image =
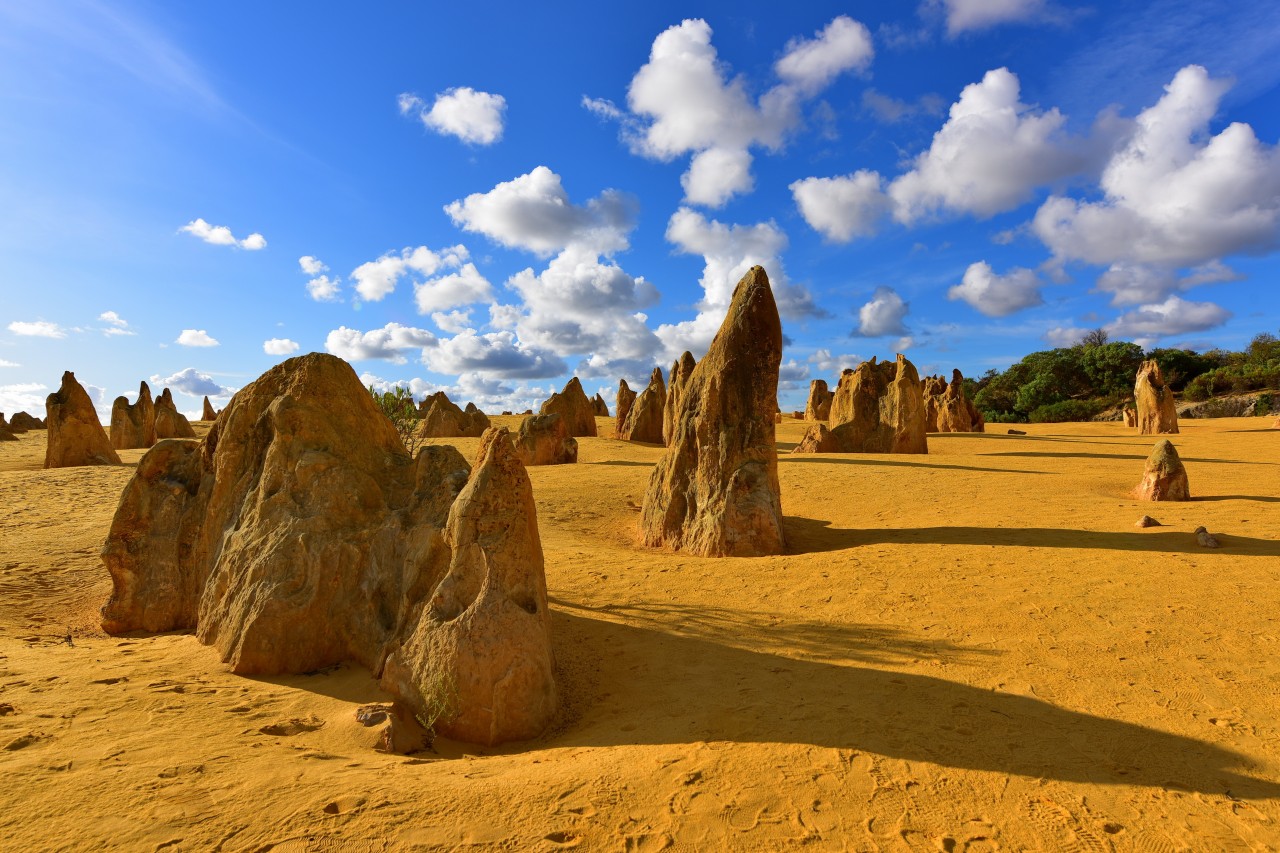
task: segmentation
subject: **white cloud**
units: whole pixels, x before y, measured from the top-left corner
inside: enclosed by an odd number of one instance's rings
[[[180,232],[188,233],[210,244],[237,247],[252,251],[266,248],[267,242],[261,233],[252,233],[242,240],[237,240],[227,226],[213,226],[200,217],[179,228]]]
[[[785,55],[775,63],[775,70],[779,78],[808,94],[820,91],[838,75],[849,70],[863,72],[869,67],[874,57],[874,49],[870,33],[865,25],[842,14],[835,18],[811,40],[795,39],[788,43]]]
[[[306,285],[308,294],[314,301],[323,302],[339,301],[340,285],[338,278],[325,275],[319,275],[309,280]]]
[[[889,203],[881,188],[881,177],[876,171],[860,170],[850,175],[830,178],[811,177],[793,182],[789,187],[801,214],[808,224],[828,239],[838,242],[848,242],[855,238],[873,234],[878,223],[889,209]]]
[[[530,346],[518,340],[513,332],[503,331],[480,334],[471,329],[450,338],[441,340],[436,348],[424,350],[423,359],[428,368],[436,373],[457,375],[469,372],[488,377],[511,378],[547,378],[561,375],[567,371],[567,365],[555,353]]]
[[[783,390],[795,390],[803,386],[806,387],[810,372],[809,365],[790,359],[781,363],[779,369],[779,388]]]
[[[390,252],[373,261],[361,264],[350,275],[355,280],[357,293],[366,301],[379,301],[394,291],[400,278],[415,273],[429,277],[442,269],[457,268],[470,258],[465,246],[457,245],[435,252],[424,246],[402,249],[398,255],[394,252]]]
[[[814,365],[817,370],[824,374],[838,376],[845,369],[856,369],[865,359],[861,356],[854,354],[845,354],[833,356],[829,349],[817,349],[807,360]]]
[[[545,257],[572,245],[588,246],[599,254],[608,254],[628,248],[627,235],[634,226],[635,201],[616,190],[605,190],[601,195],[581,206],[572,204],[562,185],[560,176],[544,166],[538,166],[529,173],[499,184],[486,193],[476,193],[446,205],[445,210],[457,225],[468,231],[484,234],[504,246],[525,249]]]
[[[56,339],[66,338],[66,331],[57,324],[45,321],[35,321],[31,322],[15,321],[8,324],[8,329],[15,334],[22,336],[51,338]]]
[[[441,135],[452,135],[469,144],[490,145],[500,140],[503,133],[506,101],[502,96],[475,90],[468,87],[456,87],[437,94],[431,108],[427,109],[424,100],[412,94],[401,94],[398,99],[401,115],[416,113],[426,127]]]
[[[1068,348],[1080,343],[1091,330],[1077,327],[1058,327],[1049,329],[1043,336],[1044,340],[1057,348]]]
[[[420,315],[483,301],[492,301],[494,297],[490,282],[480,274],[473,263],[466,263],[455,273],[417,283],[414,287],[416,304]]]
[[[876,289],[872,298],[858,310],[859,324],[855,334],[868,337],[874,337],[895,335],[903,336],[908,333],[903,321],[910,308],[892,288],[882,285]]]
[[[6,360],[7,359],[0,359],[0,368],[8,368],[19,367],[22,366],[18,363]]]
[[[343,326],[330,332],[326,338],[325,348],[330,353],[349,361],[380,359],[403,365],[406,361],[404,351],[414,349],[420,350],[434,346],[437,341],[436,336],[429,331],[391,322],[382,328],[364,332]]]
[[[45,399],[50,389],[47,385],[32,382],[0,385],[0,410],[10,415],[20,411],[24,411],[36,417],[42,418],[45,414]]]
[[[471,310],[466,311],[436,312],[432,313],[431,318],[438,328],[449,333],[456,334],[472,327]]]
[[[685,192],[685,200],[691,203],[714,207],[723,206],[733,195],[749,193],[755,186],[751,171],[752,155],[743,149],[710,148],[696,154],[691,160],[689,168],[681,178],[681,184]]]
[[[298,343],[289,339],[273,338],[263,342],[263,349],[266,354],[280,356],[285,355],[289,355],[297,351],[301,347]]]
[[[98,319],[109,324],[106,328],[102,329],[105,336],[135,336],[136,332],[128,328],[129,324],[114,311],[106,311],[99,315]]]
[[[1056,19],[1046,0],[929,0],[927,5],[936,8],[940,5],[945,14],[947,34],[953,37],[963,32],[981,30],[1007,23],[1024,22],[1046,17]]]
[[[181,333],[175,342],[181,345],[189,347],[211,347],[218,346],[219,342],[210,336],[205,330],[185,329]]]
[[[154,385],[161,389],[166,387],[194,397],[227,397],[234,393],[234,389],[219,385],[210,375],[199,372],[196,368],[189,367],[166,377],[152,375],[148,380]]]
[[[1261,253],[1272,250],[1280,240],[1280,160],[1276,147],[1260,144],[1249,125],[1233,122],[1215,136],[1208,136],[1209,123],[1230,83],[1211,79],[1203,67],[1191,65],[1180,70],[1157,103],[1140,114],[1132,138],[1107,164],[1100,183],[1104,199],[1088,202],[1053,195],[1036,211],[1033,230],[1060,261],[1080,260],[1093,264],[1147,264],[1172,268],[1202,264],[1236,252]]]
[[[966,270],[961,284],[950,287],[947,299],[964,301],[987,317],[1002,317],[1045,303],[1040,292],[1041,282],[1033,270],[1017,267],[1002,275],[996,274],[988,263],[982,261],[971,264]]]
[[[329,268],[319,260],[312,256],[306,255],[299,258],[299,265],[303,273],[310,276],[315,276],[327,271]]]
[[[1177,296],[1170,296],[1161,303],[1142,306],[1124,314],[1103,328],[1115,339],[1130,339],[1145,345],[1161,338],[1208,330],[1222,325],[1232,316],[1231,312],[1213,303],[1186,301]]]

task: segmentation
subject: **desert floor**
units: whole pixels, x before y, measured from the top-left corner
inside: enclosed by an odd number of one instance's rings
[[[762,559],[698,559],[636,546],[637,509],[661,447],[582,438],[579,465],[532,468],[564,703],[559,723],[540,740],[492,750],[439,741],[436,752],[400,757],[373,751],[376,731],[357,724],[355,707],[383,697],[360,667],[269,680],[234,676],[190,634],[109,638],[96,623],[111,584],[98,556],[120,493],[143,451],[125,451],[126,465],[42,471],[44,432],[0,445],[0,841],[4,849],[251,850],[581,849],[620,850],[1272,850],[1280,848],[1280,433],[1262,418],[1186,422],[1174,441],[1186,462],[1195,501],[1141,504],[1130,497],[1153,441],[1117,424],[1030,425],[1027,435],[930,435],[930,456],[789,456],[804,426],[789,419],[777,429],[789,555]],[[1191,531],[1202,523],[1222,539],[1221,551],[1199,549]],[[479,440],[457,439],[463,454],[474,454]],[[1164,526],[1135,529],[1144,512]]]

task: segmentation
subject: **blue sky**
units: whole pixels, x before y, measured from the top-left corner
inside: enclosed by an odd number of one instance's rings
[[[763,263],[775,285],[787,338],[780,393],[785,408],[801,404],[810,378],[834,379],[842,367],[902,350],[924,372],[980,373],[1099,328],[1148,346],[1241,347],[1259,331],[1280,332],[1280,154],[1280,4],[1170,0],[1082,4],[1060,0],[925,0],[921,3],[600,3],[379,5],[8,1],[0,11],[0,411],[38,411],[66,368],[93,390],[103,410],[143,379],[173,388],[188,412],[208,393],[217,403],[289,354],[326,350],[347,358],[368,382],[410,384],[419,396],[440,388],[492,411],[532,406],[575,373],[610,399],[620,376],[635,386],[688,347],[700,357],[721,319],[733,285],[750,264]]]

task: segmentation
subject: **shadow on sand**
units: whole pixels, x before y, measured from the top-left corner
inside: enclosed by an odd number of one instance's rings
[[[1147,460],[1147,455],[1132,454],[1105,454],[1099,453],[1065,452],[1061,453],[1044,451],[1006,451],[981,454],[990,457],[1019,457],[1078,458],[1087,458],[1107,460]],[[1256,461],[1198,458],[1190,457],[1180,457],[1183,462],[1208,463],[1234,465],[1275,465],[1280,463]]]
[[[558,653],[566,665],[562,686],[567,695],[579,695],[577,715],[545,743],[551,747],[694,743],[704,741],[796,744],[864,751],[904,760],[1063,781],[1170,788],[1252,799],[1280,797],[1280,785],[1236,773],[1249,759],[1209,743],[1131,723],[1065,709],[1034,698],[969,686],[934,677],[874,668],[882,660],[977,653],[867,626],[777,622],[760,632],[768,639],[758,645],[751,625],[744,631],[721,611],[683,607],[661,628],[653,624],[612,621],[635,613],[606,613],[557,601],[552,623]],[[807,658],[839,658],[841,664]]]
[[[1026,474],[1050,474],[1046,471],[994,468],[988,468],[977,466],[944,464],[939,463],[899,461],[883,458],[886,454],[877,454],[844,453],[840,454],[804,454],[780,455],[778,459],[780,464],[793,463],[821,463],[925,469],[955,470],[971,472]],[[923,460],[929,458],[926,454],[910,455],[910,457]]]

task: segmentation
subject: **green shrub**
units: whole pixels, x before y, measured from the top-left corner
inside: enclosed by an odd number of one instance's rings
[[[410,456],[414,456],[418,447],[422,440],[417,431],[420,418],[417,407],[408,388],[396,387],[386,392],[377,392],[371,384],[368,389],[378,409],[391,421]]]
[[[1101,400],[1065,400],[1058,402],[1040,406],[1031,412],[1029,417],[1030,423],[1051,423],[1087,421],[1104,409],[1105,405]]]

